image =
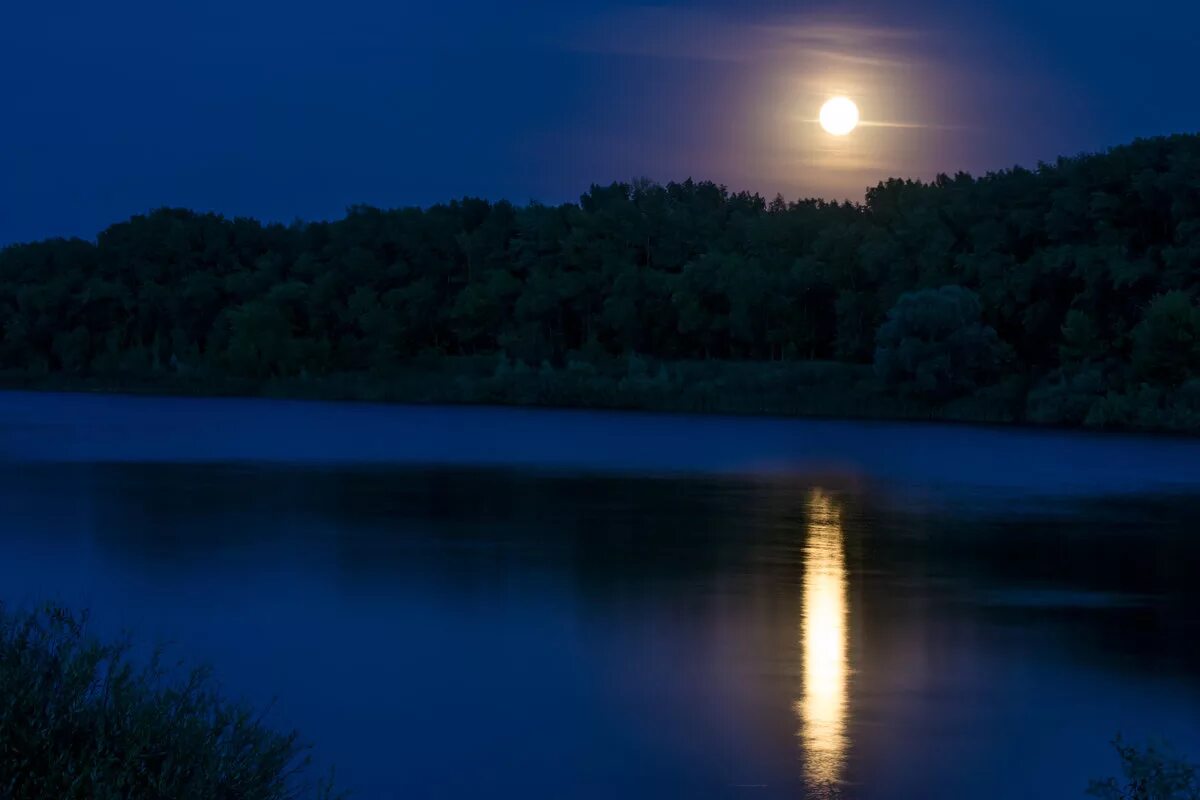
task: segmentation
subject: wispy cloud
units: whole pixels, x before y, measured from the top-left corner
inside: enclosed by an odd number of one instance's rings
[[[859,127],[869,128],[873,127],[878,128],[904,129],[911,130],[967,130],[966,126],[939,124],[904,122],[875,121],[869,120],[863,120],[858,123]]]
[[[878,67],[904,63],[912,41],[921,35],[918,31],[882,26],[851,18],[814,14],[748,21],[704,10],[662,6],[639,6],[609,13],[580,25],[578,30],[566,32],[563,43],[567,47],[578,51],[657,58],[746,63],[811,58]]]
[[[748,65],[765,74],[784,75],[795,93],[807,96],[810,103],[835,93],[870,97],[875,114],[862,123],[866,127],[908,129],[945,127],[906,121],[891,121],[877,112],[893,105],[886,96],[897,75],[922,68],[930,33],[909,27],[885,25],[861,17],[816,13],[744,18],[702,9],[647,5],[611,11],[601,17],[588,19],[563,37],[562,45],[580,52],[657,59]]]

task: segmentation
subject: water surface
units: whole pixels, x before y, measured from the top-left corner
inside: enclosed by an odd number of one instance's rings
[[[260,703],[274,698],[273,719],[300,728],[358,797],[1028,798],[1080,796],[1088,778],[1114,770],[1106,743],[1114,734],[1163,736],[1200,755],[1200,441],[942,426],[217,400],[188,400],[0,393],[0,600],[21,605],[51,598],[92,608],[97,627],[170,641],[176,654],[212,663],[227,691]]]

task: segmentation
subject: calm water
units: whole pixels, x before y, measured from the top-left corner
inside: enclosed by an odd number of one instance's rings
[[[1164,736],[1200,756],[1200,442],[932,426],[215,400],[173,400],[0,393],[0,600],[21,605],[52,598],[92,608],[97,627],[171,642],[175,654],[212,663],[227,691],[260,703],[276,698],[272,718],[301,729],[359,798],[796,798],[1079,798],[1088,778],[1114,770],[1107,743],[1114,734]]]

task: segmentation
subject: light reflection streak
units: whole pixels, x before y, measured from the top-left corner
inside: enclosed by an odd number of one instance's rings
[[[805,759],[805,772],[808,783],[815,788],[836,786],[841,779],[847,742],[845,731],[848,687],[847,628],[847,587],[841,514],[833,499],[820,489],[814,489],[808,500],[807,537],[804,552],[803,600],[802,604],[803,694],[795,707],[802,726],[800,733]]]

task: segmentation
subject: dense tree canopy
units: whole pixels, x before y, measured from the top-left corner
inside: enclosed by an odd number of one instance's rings
[[[834,360],[876,365],[884,384],[941,402],[1004,382],[1020,384],[1028,419],[1064,423],[1198,425],[1190,408],[1200,389],[1200,136],[1177,136],[1136,142],[1107,152],[974,177],[962,173],[925,182],[891,179],[869,190],[862,204],[772,200],[703,182],[594,185],[576,204],[523,206],[469,198],[424,209],[352,208],[343,220],[285,226],[166,208],[111,226],[93,242],[59,239],[0,250],[0,368],[13,373],[113,374],[201,372],[263,380],[351,372],[385,373],[417,355],[496,355],[542,370],[636,354],[664,361],[707,359],[754,361]]]
[[[876,370],[886,383],[935,400],[968,393],[996,378],[1004,351],[993,328],[981,323],[981,307],[978,295],[965,287],[951,285],[908,293],[901,296],[877,334]]]

